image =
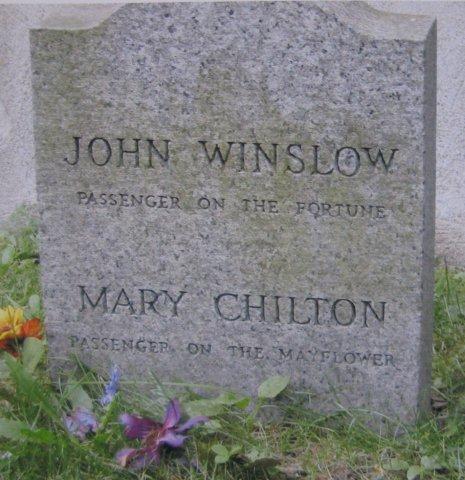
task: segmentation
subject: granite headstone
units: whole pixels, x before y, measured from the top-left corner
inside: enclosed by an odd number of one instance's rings
[[[87,365],[103,371],[115,362],[129,377],[142,378],[150,371],[162,379],[216,385],[251,393],[270,375],[290,375],[294,389],[311,392],[314,408],[362,407],[408,420],[427,407],[431,358],[435,165],[435,28],[431,18],[383,14],[358,3],[267,2],[127,4],[96,28],[78,31],[36,30],[31,33],[38,189],[41,214],[41,261],[47,332],[53,369],[57,369],[76,353]]]

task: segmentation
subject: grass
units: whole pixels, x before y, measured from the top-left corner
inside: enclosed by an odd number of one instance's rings
[[[307,410],[289,392],[279,406],[284,415],[280,421],[264,422],[258,412],[266,401],[261,399],[253,410],[244,409],[247,399],[225,395],[213,401],[201,399],[187,389],[181,400],[185,410],[192,414],[199,410],[211,414],[213,421],[193,432],[184,450],[166,453],[157,467],[149,471],[136,473],[118,468],[113,459],[116,451],[129,443],[122,436],[122,429],[117,420],[122,411],[131,411],[161,418],[170,393],[168,386],[159,385],[154,378],[151,395],[138,395],[128,382],[107,411],[92,402],[104,424],[97,434],[82,443],[69,435],[63,427],[62,417],[78,400],[87,402],[101,395],[103,380],[83,367],[76,368],[75,380],[67,385],[52,385],[42,361],[36,369],[30,367],[25,354],[20,362],[4,356],[0,360],[0,479],[180,479],[236,480],[241,479],[290,479],[294,478],[347,480],[352,479],[465,479],[465,273],[438,267],[436,281],[433,373],[432,414],[417,425],[404,428],[402,436],[382,436],[364,426],[355,412],[341,412],[331,415],[323,415]],[[36,226],[25,211],[17,213],[12,226],[0,234],[0,306],[12,305],[25,307],[27,315],[42,314],[36,299],[40,292]]]

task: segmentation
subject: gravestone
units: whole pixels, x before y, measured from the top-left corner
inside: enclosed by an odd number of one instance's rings
[[[78,31],[36,30],[31,33],[38,189],[41,214],[41,262],[46,321],[52,368],[58,370],[73,354],[98,371],[119,363],[127,377],[144,379],[150,371],[163,380],[216,385],[251,393],[271,375],[289,375],[296,391],[311,391],[311,407],[327,410],[336,406],[361,407],[408,420],[427,407],[431,357],[435,162],[435,29],[429,18],[382,14],[359,3],[242,2],[232,3],[127,4],[96,28]]]

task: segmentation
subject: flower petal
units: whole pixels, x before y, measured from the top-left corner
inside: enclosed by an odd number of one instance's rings
[[[134,470],[139,470],[147,468],[151,463],[157,463],[160,458],[160,454],[158,449],[141,448],[139,449],[129,448],[125,448],[119,451],[118,451],[115,457],[116,461],[123,467],[128,467]]]
[[[23,323],[24,319],[24,312],[22,308],[15,308],[11,306],[10,305],[7,309],[11,318],[12,318],[14,324],[17,325]]]
[[[155,421],[148,418],[144,418],[129,414],[125,413],[120,416],[120,421],[125,427],[124,432],[127,437],[131,439],[141,439],[145,437],[151,430],[156,430],[161,428],[162,426],[160,423]]]
[[[102,406],[110,404],[113,400],[117,392],[119,387],[119,383],[121,376],[121,372],[118,366],[114,365],[111,370],[109,382],[105,385],[104,395],[100,398],[100,402]]]
[[[68,432],[69,433],[73,435],[79,435],[79,429],[77,424],[73,418],[71,417],[73,416],[65,416],[67,415],[63,416],[63,422]]]
[[[24,317],[22,308],[16,308],[9,306],[4,309],[0,309],[0,341],[20,338],[21,334],[21,328],[24,321]]]
[[[95,433],[99,426],[99,425],[93,413],[88,410],[84,408],[78,408],[69,415],[64,417],[63,421],[66,428],[71,435],[73,435],[82,440],[84,440],[88,433]]]
[[[205,416],[197,416],[188,420],[177,428],[175,429],[176,433],[184,433],[191,429],[192,428],[200,424],[205,423],[209,421],[209,418]]]
[[[145,469],[153,463],[158,463],[160,459],[160,453],[158,449],[153,450],[143,449],[139,449],[139,455],[135,456],[133,460],[132,460],[130,464],[130,468],[134,470],[140,470]]]
[[[93,413],[87,409],[78,407],[76,410],[74,415],[79,424],[83,426],[89,430],[95,432],[98,427],[98,423]]]
[[[33,318],[29,320],[22,324],[21,333],[21,337],[34,337],[40,339],[42,338],[42,327],[41,322],[39,318]]]
[[[171,428],[175,427],[178,423],[181,417],[180,402],[175,398],[169,401],[169,403],[166,411],[165,418],[163,426],[165,428]]]
[[[159,444],[161,445],[165,445],[172,448],[178,448],[182,446],[187,437],[187,436],[180,435],[176,434],[173,430],[168,430],[159,440]]]
[[[123,467],[126,467],[134,456],[134,455],[137,451],[137,449],[133,448],[124,448],[122,449],[116,453],[115,458],[118,463]]]

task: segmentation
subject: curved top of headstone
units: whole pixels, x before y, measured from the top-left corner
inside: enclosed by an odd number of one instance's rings
[[[378,39],[393,40],[397,39],[402,40],[421,41],[426,37],[435,19],[427,16],[402,14],[383,12],[373,8],[361,1],[351,1],[347,2],[339,1],[322,1],[320,2],[315,2],[321,9],[327,13],[334,14],[338,20],[352,28],[359,33]]]
[[[315,5],[329,15],[334,15],[336,19],[360,34],[368,36],[376,39],[421,41],[426,37],[432,25],[434,19],[430,17],[421,15],[411,15],[383,12],[371,7],[362,1],[310,1],[297,3],[307,3]],[[66,27],[74,30],[89,29],[102,26],[108,22],[115,21],[124,17],[128,9],[136,9],[141,7],[154,6],[161,3],[177,3],[175,2],[155,2],[148,4],[139,4],[131,3],[115,5],[107,5],[93,6],[85,11],[86,15],[78,23],[67,25],[62,22],[52,22],[44,28],[59,29]],[[233,3],[237,4],[258,3],[291,3],[286,1],[280,2],[256,2],[242,1],[240,2],[201,2],[203,3],[222,4]],[[196,4],[200,2],[176,2]],[[98,8],[92,16],[92,11],[94,7]]]

